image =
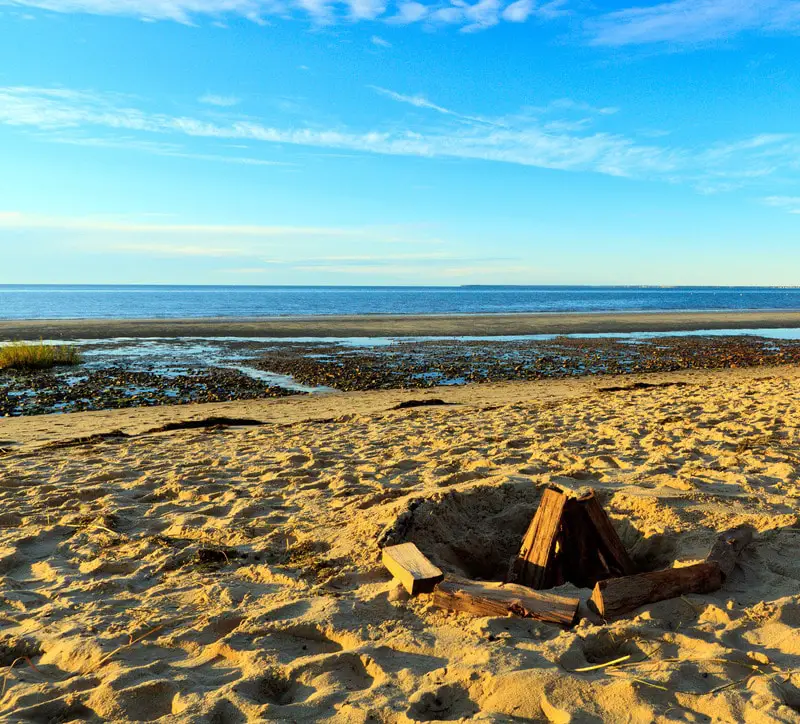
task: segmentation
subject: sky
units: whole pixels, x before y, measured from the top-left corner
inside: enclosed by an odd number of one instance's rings
[[[449,285],[470,284],[701,284],[800,285],[800,0],[475,0],[0,0],[0,283],[311,284]]]

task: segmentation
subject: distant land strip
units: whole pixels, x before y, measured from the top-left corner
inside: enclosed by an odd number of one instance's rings
[[[59,340],[157,337],[164,338],[187,337],[266,337],[273,338],[328,337],[487,336],[552,334],[689,331],[730,329],[785,328],[800,328],[800,311],[724,311],[720,312],[642,312],[486,314],[464,315],[387,315],[307,316],[250,318],[115,319],[15,320],[0,320],[0,340]]]

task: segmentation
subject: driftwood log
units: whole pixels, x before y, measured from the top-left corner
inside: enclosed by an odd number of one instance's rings
[[[575,622],[580,599],[571,597],[535,591],[522,585],[477,581],[447,576],[443,582],[437,585],[432,594],[433,604],[444,609],[462,612],[482,617],[512,615],[569,626]]]
[[[752,541],[752,528],[745,526],[722,533],[704,562],[693,565],[603,580],[596,584],[590,602],[600,616],[607,619],[622,615],[648,604],[690,593],[706,593],[719,589],[732,571],[741,552]]]
[[[633,574],[635,568],[612,524],[593,491],[579,497],[572,496],[552,485],[545,490],[538,509],[524,537],[518,556],[513,560],[508,573],[508,581],[522,584],[535,589],[552,588],[568,581],[579,587],[590,587],[599,581],[608,578]]]

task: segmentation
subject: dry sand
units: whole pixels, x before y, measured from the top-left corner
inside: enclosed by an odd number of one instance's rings
[[[800,311],[762,310],[731,312],[653,312],[486,314],[462,315],[381,315],[243,318],[20,320],[0,320],[0,340],[77,339],[105,339],[119,337],[211,337],[229,336],[283,338],[312,337],[437,336],[469,336],[676,331],[800,327]]]
[[[800,484],[800,368],[761,369],[363,394],[31,418],[0,423],[0,630],[0,718],[4,721],[123,721],[206,722],[283,721],[397,722],[470,719],[497,722],[800,721]],[[608,625],[585,620],[570,630],[514,618],[473,618],[434,609],[424,597],[407,601],[378,563],[378,536],[416,501],[404,534],[448,572],[475,577],[500,578],[547,483],[597,489],[637,564],[651,569],[705,556],[719,530],[749,522],[759,533],[721,591],[656,603]],[[262,421],[261,425],[152,431],[170,422],[201,421],[211,415]],[[635,665],[574,674],[574,669],[627,655]],[[392,410],[401,400],[439,398],[456,404]],[[114,430],[131,434],[79,443],[69,439]]]

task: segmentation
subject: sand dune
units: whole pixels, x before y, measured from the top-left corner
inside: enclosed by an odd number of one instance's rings
[[[0,718],[11,721],[201,721],[230,723],[250,720],[380,722],[454,721],[705,721],[800,722],[800,484],[800,368],[783,368],[470,387],[421,393],[393,392],[56,416],[2,422],[0,433],[0,667]],[[412,541],[446,572],[497,580],[517,547],[546,483],[596,488],[639,567],[652,569],[704,557],[719,530],[747,522],[759,532],[721,591],[657,603],[609,624],[584,620],[570,631],[520,618],[477,619],[433,609],[424,596],[408,601],[379,563],[378,540],[387,528]],[[170,422],[206,419],[212,415],[260,424],[154,430]],[[574,669],[628,655],[631,665],[575,674]],[[395,409],[399,401],[436,397],[452,404]],[[77,439],[116,430],[122,434],[75,443]]]

